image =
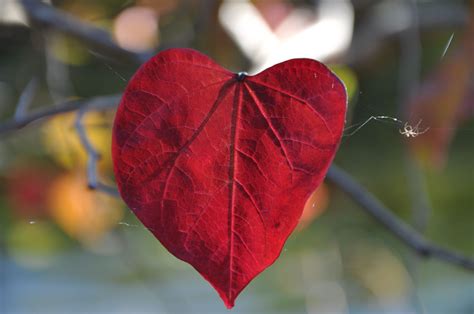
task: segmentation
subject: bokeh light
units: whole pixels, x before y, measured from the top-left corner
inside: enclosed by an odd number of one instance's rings
[[[156,47],[159,41],[159,30],[158,17],[153,9],[146,7],[134,6],[136,7],[127,8],[119,14],[115,20],[113,29],[115,38],[120,46],[126,49],[137,52],[146,51]]]

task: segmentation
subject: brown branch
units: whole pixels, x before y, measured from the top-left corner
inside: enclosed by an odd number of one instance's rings
[[[78,19],[71,15],[63,12],[38,0],[20,0],[26,13],[32,22],[44,27],[49,27],[71,36],[81,41],[91,48],[97,50],[106,55],[111,57],[116,60],[139,65],[146,61],[152,55],[148,53],[141,54],[132,52],[119,47],[112,39],[108,32],[104,30],[87,24],[82,22]]]
[[[97,190],[105,193],[115,197],[119,196],[118,190],[114,187],[109,186],[101,182],[98,177],[97,164],[100,159],[100,155],[93,145],[89,139],[87,135],[86,130],[83,124],[83,118],[89,108],[85,107],[79,110],[75,122],[75,127],[77,132],[79,136],[80,141],[85,150],[87,154],[87,171],[88,187],[93,190]]]
[[[432,243],[426,239],[419,233],[395,215],[376,198],[362,186],[358,183],[347,173],[341,169],[333,165],[329,170],[326,178],[344,192],[364,210],[390,231],[400,240],[423,258],[435,258],[464,268],[474,272],[474,260],[459,253],[443,248]]]
[[[43,121],[47,118],[57,115],[77,110],[82,108],[86,108],[89,110],[104,110],[116,107],[120,100],[121,95],[116,94],[114,95],[102,96],[85,99],[81,99],[68,101],[58,104],[46,107],[47,108],[35,111],[28,114],[24,113],[18,117],[7,121],[0,124],[0,135],[4,135],[11,132],[22,128],[34,122],[38,123]]]

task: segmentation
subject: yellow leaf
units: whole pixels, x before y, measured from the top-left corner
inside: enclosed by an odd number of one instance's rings
[[[43,138],[45,146],[51,155],[53,159],[66,169],[71,169],[86,165],[87,159],[87,155],[74,126],[76,115],[73,113],[53,117],[44,127]],[[100,153],[101,157],[99,164],[100,170],[108,170],[112,168],[112,163],[110,151],[111,143],[111,127],[109,126],[111,119],[106,113],[90,112],[84,118],[84,123],[88,137],[96,150]]]

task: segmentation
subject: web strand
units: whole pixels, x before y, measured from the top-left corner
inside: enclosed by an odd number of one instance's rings
[[[420,119],[416,125],[412,125],[397,118],[388,116],[381,115],[379,116],[372,116],[368,118],[365,122],[353,125],[348,127],[344,129],[344,132],[355,129],[349,133],[345,133],[342,137],[347,137],[351,136],[355,134],[372,120],[380,122],[388,122],[400,125],[399,132],[401,134],[408,138],[412,137],[413,138],[423,134],[427,132],[431,128],[427,127],[422,129],[421,126],[422,120]]]

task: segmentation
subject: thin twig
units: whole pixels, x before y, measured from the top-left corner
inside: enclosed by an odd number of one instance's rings
[[[444,49],[443,51],[440,59],[443,59],[445,56],[448,50],[451,45],[452,41],[454,37],[454,31],[449,38],[447,44],[446,44]]]
[[[38,79],[36,78],[32,78],[28,83],[27,85],[21,94],[15,111],[14,118],[17,120],[22,118],[26,113],[34,98],[34,96],[37,90],[38,84]]]
[[[363,209],[396,236],[400,240],[422,257],[427,258],[435,258],[464,268],[468,270],[474,271],[474,260],[471,258],[456,252],[443,248],[432,243],[426,239],[410,226],[397,217],[376,198],[357,182],[347,173],[341,169],[333,165],[328,171],[327,178],[340,189],[344,192]]]
[[[0,124],[0,136],[22,128],[34,122],[39,122],[43,121],[47,118],[57,115],[77,110],[82,108],[86,108],[89,110],[104,110],[113,108],[117,106],[120,100],[121,94],[113,94],[115,95],[100,96],[87,99],[70,100],[62,103],[46,107],[45,109],[41,109],[24,115],[18,119],[14,118]]]
[[[56,9],[53,7],[37,0],[20,0],[31,21],[42,26],[50,27],[69,35],[83,42],[88,46],[114,58],[119,61],[123,61],[137,65],[141,64],[152,55],[148,53],[139,54],[124,49],[115,44],[108,32],[104,30],[87,24],[82,22],[73,16]]]
[[[87,154],[87,171],[88,187],[93,190],[97,190],[116,197],[119,195],[117,189],[113,187],[107,185],[99,181],[98,177],[97,164],[100,159],[100,155],[99,153],[92,144],[87,135],[86,130],[83,124],[83,120],[84,116],[87,112],[88,108],[84,107],[79,110],[75,122],[75,127],[77,132],[79,136],[80,141],[85,150]]]

